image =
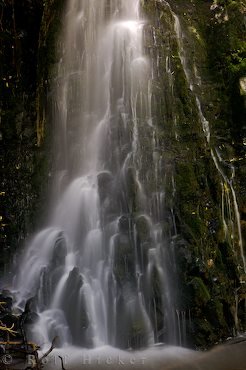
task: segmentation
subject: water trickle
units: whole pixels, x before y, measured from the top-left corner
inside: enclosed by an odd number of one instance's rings
[[[211,157],[218,172],[222,180],[222,217],[226,233],[229,229],[231,233],[229,241],[235,251],[235,255],[240,255],[240,261],[237,263],[242,266],[242,270],[245,275],[246,271],[246,261],[244,253],[243,241],[242,236],[240,220],[240,216],[236,194],[234,187],[233,180],[235,176],[235,168],[230,164],[231,177],[228,177],[223,167],[223,160],[217,148],[214,148],[211,144],[211,135],[210,124],[204,115],[202,108],[200,99],[198,94],[195,90],[194,86],[201,86],[201,78],[198,73],[197,67],[194,63],[191,70],[188,65],[188,60],[184,44],[184,35],[179,18],[174,12],[168,2],[164,0],[161,1],[169,8],[174,20],[174,28],[176,35],[179,48],[179,57],[190,89],[194,96],[200,120],[205,137],[210,148]],[[232,204],[234,211],[230,210],[229,217],[225,217],[224,206],[224,195],[228,206],[230,209]],[[235,238],[239,239],[237,243],[235,243]],[[236,230],[234,230],[234,225],[236,225]],[[237,251],[239,245],[239,254]]]
[[[175,312],[172,306],[172,296],[166,266],[171,262],[162,226],[165,206],[165,193],[160,184],[161,179],[162,163],[152,112],[152,86],[153,72],[149,61],[143,51],[143,34],[144,20],[140,18],[139,0],[112,1],[108,0],[70,0],[67,6],[61,38],[62,50],[53,89],[54,153],[54,186],[52,191],[53,209],[49,218],[49,227],[38,234],[29,245],[23,259],[21,273],[17,276],[15,284],[18,298],[18,305],[23,306],[28,297],[35,296],[40,319],[34,330],[38,343],[48,343],[57,334],[60,338],[61,345],[70,344],[92,347],[108,344],[125,348],[147,346],[159,341],[169,340],[174,334]],[[152,139],[147,147],[143,145],[146,135],[146,129]],[[167,71],[172,79],[167,59]]]

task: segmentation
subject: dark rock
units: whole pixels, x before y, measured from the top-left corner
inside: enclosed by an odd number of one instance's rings
[[[62,231],[57,237],[56,243],[55,243],[53,251],[52,261],[52,265],[55,266],[61,266],[65,264],[65,260],[67,253],[67,249],[66,242],[62,233]]]
[[[98,182],[98,186],[99,196],[101,201],[104,201],[106,197],[110,195],[110,191],[112,186],[112,174],[109,172],[103,172],[99,173],[97,178]]]
[[[118,223],[119,231],[123,233],[128,233],[129,231],[129,222],[130,222],[128,217],[126,216],[121,216]]]

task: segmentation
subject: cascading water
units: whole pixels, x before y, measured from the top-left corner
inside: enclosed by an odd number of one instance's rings
[[[151,68],[143,50],[143,31],[144,21],[139,16],[139,0],[69,0],[61,44],[62,54],[53,90],[54,152],[54,171],[53,205],[47,228],[34,237],[23,258],[20,272],[16,279],[16,289],[21,307],[29,297],[34,297],[40,318],[34,329],[39,343],[48,343],[58,334],[61,345],[70,344],[92,347],[107,344],[124,348],[146,346],[162,340],[175,341],[175,311],[173,307],[169,278],[170,258],[163,232],[162,222],[165,216],[165,194],[159,180],[161,165],[156,131],[151,112]]]

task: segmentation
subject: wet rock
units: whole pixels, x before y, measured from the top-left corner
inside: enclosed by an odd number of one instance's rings
[[[133,349],[138,349],[145,348],[148,344],[147,332],[146,329],[144,321],[140,318],[135,320],[134,320],[131,325],[129,334],[128,343],[129,347]]]
[[[206,286],[202,280],[202,279],[198,277],[194,277],[190,283],[193,289],[194,299],[194,301],[198,307],[204,305],[209,301],[211,297],[209,292]]]
[[[25,305],[25,308],[23,313],[18,318],[20,330],[22,335],[25,336],[25,339],[29,339],[29,336],[31,339],[31,334],[33,326],[38,321],[39,317],[37,313],[36,312],[36,300],[33,296],[32,298],[28,299]]]
[[[54,266],[60,266],[65,264],[65,260],[67,253],[67,248],[65,239],[62,232],[58,235],[58,237],[53,249],[52,264]]]
[[[240,94],[244,96],[246,96],[246,77],[241,77],[239,81],[240,89]]]
[[[135,168],[131,167],[129,167],[128,169],[127,167],[125,182],[127,198],[127,202],[129,211],[132,212],[136,211],[136,192],[137,186],[135,178],[136,178]]]
[[[118,223],[118,227],[120,232],[124,233],[128,233],[129,231],[129,220],[127,216],[121,216]]]
[[[106,197],[110,195],[111,188],[112,184],[112,174],[109,172],[102,172],[97,175],[98,184],[98,188],[100,200],[102,202],[104,201]]]
[[[10,313],[12,312],[13,298],[11,297],[11,293],[7,290],[3,290],[1,294],[0,295],[0,304],[1,302],[0,310],[0,315]]]
[[[150,237],[150,226],[148,221],[145,216],[141,216],[137,218],[136,222],[136,226],[137,234],[141,241],[144,242],[148,241]]]
[[[124,285],[128,281],[134,282],[135,265],[134,248],[128,235],[124,234],[119,234],[115,242],[115,258],[114,273],[119,283]]]
[[[68,277],[66,289],[68,294],[75,290],[79,290],[81,287],[83,283],[82,277],[78,268],[76,267],[75,266],[69,274],[69,277]]]
[[[189,244],[185,239],[180,236],[176,236],[173,241],[174,243],[175,253],[177,260],[180,265],[182,264],[184,265],[191,264],[192,262],[192,255],[191,250],[189,246]]]
[[[65,316],[71,332],[73,340],[73,344],[88,347],[92,344],[88,341],[87,334],[87,330],[89,325],[89,321],[84,297],[81,292],[81,288],[83,284],[83,280],[79,270],[76,266],[70,272],[66,283],[63,290],[61,302],[61,307],[63,308]],[[71,306],[75,308],[75,310],[71,310]]]
[[[39,315],[37,313],[33,312],[27,312],[25,313],[24,324],[27,325],[33,325],[38,321],[39,317]]]

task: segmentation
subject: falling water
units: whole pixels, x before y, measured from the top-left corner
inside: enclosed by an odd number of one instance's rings
[[[140,16],[138,0],[69,0],[66,11],[64,28],[61,38],[61,57],[53,87],[54,159],[53,163],[54,185],[52,193],[53,210],[50,214],[47,228],[34,237],[23,257],[21,271],[16,279],[16,289],[18,293],[18,305],[22,307],[28,298],[34,297],[40,318],[34,330],[39,343],[48,343],[58,334],[61,345],[72,344],[88,347],[94,347],[106,344],[124,348],[147,346],[159,341],[175,340],[175,311],[173,307],[170,283],[168,277],[169,254],[164,237],[162,225],[165,207],[165,195],[159,180],[161,158],[157,151],[158,143],[151,112],[151,68],[143,50],[143,33],[144,21]]]

